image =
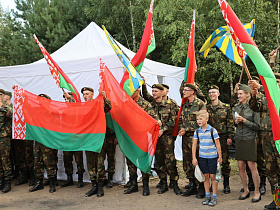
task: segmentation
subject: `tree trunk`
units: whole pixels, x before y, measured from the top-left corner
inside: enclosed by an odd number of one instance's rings
[[[129,1],[130,5],[130,9],[131,23],[132,30],[133,44],[133,52],[136,52],[136,44],[135,33],[134,29],[133,14],[131,1]]]

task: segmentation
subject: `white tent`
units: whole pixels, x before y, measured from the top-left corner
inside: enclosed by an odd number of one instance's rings
[[[118,81],[122,79],[123,71],[122,64],[111,47],[103,31],[99,26],[93,22],[71,40],[51,55],[53,58],[72,81],[78,90],[85,86],[93,87],[96,93],[98,92],[100,58],[104,61]],[[11,91],[14,84],[18,85],[32,93],[37,94],[44,93],[48,95],[54,100],[63,101],[62,92],[57,86],[51,75],[47,64],[44,58],[31,64],[4,67],[0,67],[0,88]],[[151,85],[155,83],[164,83],[170,85],[170,91],[169,96],[174,99],[180,104],[181,102],[179,91],[180,84],[184,76],[184,68],[172,66],[146,59],[143,67],[141,73],[146,79],[146,82]],[[176,140],[176,159],[182,159],[180,141]],[[116,168],[123,167],[122,155],[119,150],[117,157],[117,163]],[[123,175],[121,169],[116,172],[114,177],[115,181],[121,181]],[[125,53],[131,58],[134,56],[134,53],[120,44]],[[38,51],[40,50],[38,46]],[[147,88],[151,91],[149,87]]]

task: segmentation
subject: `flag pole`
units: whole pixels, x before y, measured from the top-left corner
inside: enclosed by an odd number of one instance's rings
[[[242,63],[246,73],[249,80],[252,80],[252,78],[249,71],[245,61],[243,57],[241,57]]]

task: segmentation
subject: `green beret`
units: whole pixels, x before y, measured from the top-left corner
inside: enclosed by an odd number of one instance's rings
[[[40,94],[37,96],[43,97],[47,99],[51,99],[48,95],[44,94]]]
[[[260,78],[257,76],[252,76],[252,79],[257,81],[260,82]]]
[[[274,73],[274,74],[276,78],[276,79],[280,79],[280,73]]]
[[[0,89],[0,93],[5,94],[5,90],[4,89]]]
[[[185,82],[184,87],[188,87],[194,90],[195,91],[199,90],[198,89],[196,85],[190,83],[186,83]]]
[[[217,89],[219,92],[219,87],[215,85],[210,85],[212,86],[208,87],[208,91],[211,89]]]
[[[239,90],[243,90],[249,93],[251,92],[251,88],[248,86],[244,84],[239,84]]]
[[[11,97],[12,97],[12,93],[8,91],[5,91],[5,95],[7,95]]]
[[[154,84],[153,83],[152,88],[156,88],[160,90],[164,90],[164,87],[160,84]]]
[[[165,84],[161,84],[163,87],[169,90],[169,86]]]
[[[81,93],[83,93],[83,91],[89,91],[94,92],[94,90],[92,88],[88,87],[84,87],[81,89]]]

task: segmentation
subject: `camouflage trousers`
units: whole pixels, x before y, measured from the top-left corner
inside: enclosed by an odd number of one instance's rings
[[[55,177],[57,172],[57,164],[58,160],[57,155],[57,150],[50,148],[47,147],[40,143],[36,142],[35,141],[34,152],[34,167],[35,175],[37,179],[43,179],[44,177],[44,170],[46,167],[48,178]]]
[[[12,179],[12,169],[10,156],[11,144],[11,139],[9,138],[0,138],[0,178],[3,179],[8,180]]]
[[[97,155],[98,153],[90,151],[86,151],[87,167],[90,177],[90,180],[93,181],[97,181],[97,168],[96,163]]]
[[[169,174],[171,179],[176,181],[179,179],[174,152],[174,142],[173,138],[170,133],[170,135],[163,135],[158,139],[155,154],[155,156],[157,164],[157,171],[160,178],[161,179],[165,178],[167,177],[167,173]]]
[[[73,174],[73,163],[72,165],[73,158],[74,156],[77,166],[77,174],[82,174],[86,171],[84,170],[83,157],[83,152],[81,151],[63,151],[63,156],[65,171],[66,174],[69,175]]]
[[[33,171],[34,165],[34,154],[33,149],[34,141],[28,140],[12,140],[12,144],[14,144],[15,154],[15,159],[16,163],[20,170],[29,171]]]
[[[227,144],[227,137],[224,137],[220,136],[220,141],[222,156],[222,161],[223,159],[221,168],[222,176],[225,177],[229,177],[230,175],[231,169],[229,159],[229,146]]]
[[[135,173],[137,177],[137,167],[127,158],[126,157],[126,161],[128,168],[129,172],[129,176],[132,177],[133,177],[133,176]],[[147,179],[145,180],[149,179],[149,174],[145,173],[141,171],[142,175],[142,180]]]
[[[271,186],[275,186],[275,184],[280,184],[280,156],[276,148],[276,146],[273,137],[272,132],[267,132],[263,131],[262,133],[261,131],[261,139],[262,137],[264,148],[263,146],[265,159],[266,169],[266,173]]]
[[[264,154],[264,150],[263,146],[264,147],[263,143],[262,134],[260,134],[264,131],[259,131],[257,134],[257,140],[256,138],[257,142],[257,167],[259,175],[260,176],[266,176],[266,167]]]
[[[193,179],[195,178],[194,173],[194,167],[192,163],[192,143],[193,135],[186,133],[182,138],[182,143],[183,161],[183,169],[186,174],[187,178],[189,179]],[[198,154],[197,155],[198,157]]]

